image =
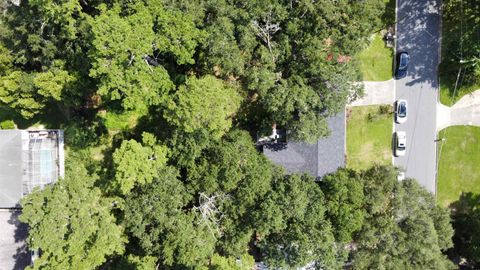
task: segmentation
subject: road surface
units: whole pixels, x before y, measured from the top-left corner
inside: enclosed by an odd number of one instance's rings
[[[441,0],[397,0],[397,52],[406,51],[410,54],[410,61],[406,78],[395,81],[396,94],[395,99],[406,99],[408,103],[407,122],[402,124],[394,124],[395,131],[405,131],[407,135],[407,149],[405,157],[394,157],[394,165],[404,169],[407,177],[414,178],[432,193],[436,193],[436,109],[438,93],[438,80],[437,73],[440,55],[441,17],[440,9],[441,5]]]

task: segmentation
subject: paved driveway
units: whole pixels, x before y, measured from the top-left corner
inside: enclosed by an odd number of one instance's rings
[[[431,192],[436,193],[436,142],[436,110],[438,91],[437,71],[440,57],[440,27],[441,17],[440,10],[441,0],[397,0],[397,39],[397,52],[408,51],[410,55],[410,63],[406,78],[395,81],[396,91],[396,99],[406,99],[408,103],[408,119],[406,123],[393,125],[396,131],[407,131],[407,151],[405,157],[394,157],[394,165],[405,168],[407,178],[411,177],[416,179]]]
[[[379,82],[364,81],[364,95],[362,98],[358,99],[353,102],[348,105],[350,106],[363,106],[370,105],[393,104],[395,96],[394,87],[394,80],[392,79],[387,81]]]
[[[480,89],[474,92],[463,97],[451,107],[439,104],[437,108],[438,113],[437,116],[437,132],[449,126],[460,125],[469,125],[480,126]]]

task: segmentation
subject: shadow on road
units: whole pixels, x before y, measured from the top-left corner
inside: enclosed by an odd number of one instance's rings
[[[403,0],[398,2],[398,18],[405,18],[397,23],[397,51],[407,51],[410,56],[410,62],[407,75],[412,79],[405,85],[410,86],[417,84],[429,84],[435,90],[438,86],[437,72],[439,64],[440,34],[440,23],[441,17],[440,8],[440,1],[435,0],[415,1],[407,1]]]

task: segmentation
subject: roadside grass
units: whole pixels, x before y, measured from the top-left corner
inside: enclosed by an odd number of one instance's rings
[[[347,167],[353,169],[359,170],[368,168],[375,164],[384,165],[391,164],[391,156],[392,120],[392,115],[390,112],[394,109],[389,105],[384,105],[389,112],[380,112],[381,106],[374,105],[370,106],[349,107],[347,113]]]
[[[439,138],[446,138],[439,147],[439,161],[438,176],[437,199],[438,203],[443,206],[448,206],[453,202],[459,200],[462,192],[470,192],[480,194],[480,127],[466,126],[453,126],[440,131]]]
[[[440,102],[445,105],[451,106],[457,101],[465,95],[474,91],[480,89],[480,80],[479,75],[474,75],[473,66],[465,71],[465,65],[460,64],[460,59],[469,60],[468,55],[476,55],[474,44],[478,44],[478,38],[480,34],[480,26],[478,22],[477,16],[473,16],[479,12],[467,9],[468,5],[466,4],[462,6],[462,2],[457,0],[445,1],[442,20],[441,61],[439,68],[440,90]],[[455,86],[458,76],[458,88],[455,92]],[[462,69],[459,74],[460,66]]]
[[[462,83],[457,87],[457,91],[455,93],[455,87],[456,77],[458,70],[455,71],[451,70],[450,71],[440,72],[440,102],[445,105],[452,106],[459,100],[464,96],[472,92],[480,89],[480,84],[474,84],[466,85]],[[451,72],[456,73],[452,76]]]
[[[386,46],[381,34],[378,33],[374,34],[370,45],[358,54],[357,57],[359,61],[359,65],[364,81],[384,81],[388,80],[392,78],[393,54],[393,49]]]
[[[376,33],[371,36],[371,40],[369,46],[362,50],[356,57],[359,63],[359,67],[364,81],[385,81],[392,78],[393,60],[393,48],[386,47],[385,42],[381,33]],[[394,26],[395,20],[395,0],[384,0],[385,7],[385,11],[381,18],[382,24],[385,29],[389,26]]]

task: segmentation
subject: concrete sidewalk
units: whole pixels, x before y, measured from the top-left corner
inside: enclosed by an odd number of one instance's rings
[[[394,81],[392,78],[391,80],[380,82],[373,82],[367,81],[363,82],[364,84],[364,97],[360,99],[356,100],[347,106],[359,106],[374,105],[389,104],[393,104],[394,100]]]
[[[480,126],[480,90],[478,90],[469,94],[468,94],[463,97],[451,107],[448,107],[442,104],[437,104],[437,132],[449,126],[462,125],[467,125]]]

